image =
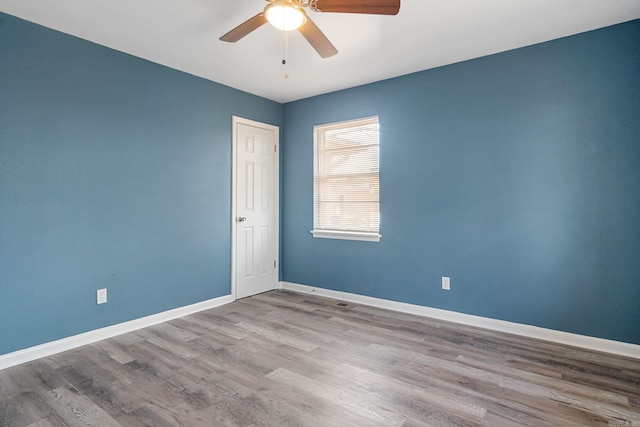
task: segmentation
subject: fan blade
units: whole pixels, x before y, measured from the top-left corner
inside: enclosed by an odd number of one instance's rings
[[[317,0],[312,7],[315,11],[324,12],[353,13],[370,14],[393,15],[398,14],[400,6],[400,0]]]
[[[298,28],[298,30],[323,59],[334,55],[338,53],[338,51],[319,28],[308,16],[305,24]]]
[[[258,28],[265,24],[267,21],[264,15],[264,11],[259,13],[233,29],[221,37],[220,38],[221,41],[230,42],[235,42],[239,40]]]

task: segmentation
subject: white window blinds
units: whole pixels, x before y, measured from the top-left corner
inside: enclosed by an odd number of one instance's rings
[[[314,225],[313,236],[322,237],[378,241],[380,221],[379,206],[379,127],[378,116],[352,121],[314,127],[315,151],[314,196]]]

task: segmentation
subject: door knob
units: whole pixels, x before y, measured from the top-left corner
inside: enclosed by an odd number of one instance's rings
[[[238,222],[243,222],[247,220],[247,218],[243,216],[239,216],[241,217],[238,217]]]

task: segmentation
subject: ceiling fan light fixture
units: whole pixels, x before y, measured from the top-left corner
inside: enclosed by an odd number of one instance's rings
[[[266,6],[264,13],[267,20],[275,27],[283,31],[291,31],[297,29],[305,23],[307,19],[306,14],[302,8],[296,4],[286,0],[282,0],[280,1],[275,1]]]

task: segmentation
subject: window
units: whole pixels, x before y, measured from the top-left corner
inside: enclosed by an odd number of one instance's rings
[[[312,232],[314,237],[372,241],[380,241],[379,228],[380,224],[379,203],[379,122],[377,116],[357,120],[314,127],[314,228]]]

